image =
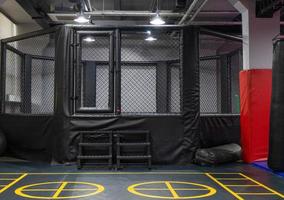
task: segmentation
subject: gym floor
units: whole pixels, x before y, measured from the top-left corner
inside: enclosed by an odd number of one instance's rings
[[[193,165],[185,167],[160,167],[156,166],[150,171],[137,168],[126,168],[121,171],[114,171],[95,169],[90,168],[78,171],[74,165],[66,166],[53,166],[41,164],[16,162],[14,163],[5,162],[0,164],[0,199],[11,200],[36,199],[112,199],[120,200],[165,199],[201,199],[220,200],[241,199],[259,200],[263,199],[267,200],[284,199],[284,178],[250,165],[242,164],[231,164],[220,167],[200,167]]]

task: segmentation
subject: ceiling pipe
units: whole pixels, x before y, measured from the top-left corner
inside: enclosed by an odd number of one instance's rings
[[[90,0],[84,0],[84,2],[88,10],[88,12],[92,12],[93,11],[92,6],[90,2]]]
[[[243,24],[240,22],[222,21],[195,21],[187,23],[187,25],[198,26],[240,26]],[[101,24],[102,26],[105,22],[106,26],[111,25],[118,25],[122,24],[135,25],[144,25],[145,23],[145,21],[131,21],[127,20],[123,21],[119,20],[96,20],[96,24]],[[58,20],[54,19],[54,24],[64,24],[64,22],[69,23],[70,23],[71,20]]]
[[[243,38],[235,35],[231,35],[215,31],[214,31],[207,29],[202,28],[201,30],[200,28],[201,33],[208,34],[214,36],[220,37],[232,40],[242,42]]]
[[[194,13],[190,19],[189,22],[194,21],[194,20],[196,17],[200,12],[203,7],[204,7],[208,0],[204,0],[203,2],[199,7]]]
[[[100,17],[100,16],[109,17],[118,17],[122,16],[129,17],[149,17],[154,16],[157,14],[150,11],[116,11],[106,10],[104,11],[100,11],[84,12],[85,15]],[[159,12],[160,16],[165,17],[181,17],[185,14],[184,13],[168,11],[169,10],[164,10]],[[62,17],[75,17],[76,15],[76,13],[48,13],[49,16]]]
[[[112,11],[112,10],[99,11],[95,10],[96,11],[88,12],[84,12],[84,14],[99,17],[99,16],[118,17],[122,16],[129,17],[144,17],[155,16],[155,13],[154,13],[150,11],[122,11],[116,10]],[[174,12],[166,10],[162,11],[160,11],[160,15],[164,17],[176,17],[176,18],[184,16],[184,13],[182,12]],[[197,14],[204,15],[227,15],[240,14],[237,12],[231,12],[227,11],[223,12],[205,11],[201,11]],[[48,13],[48,15],[55,16],[62,16],[71,17],[77,15],[73,13],[58,13],[54,12],[56,13]]]
[[[185,14],[184,14],[182,18],[178,23],[178,25],[182,25],[186,20],[189,16],[198,2],[200,0],[194,0],[190,5]]]

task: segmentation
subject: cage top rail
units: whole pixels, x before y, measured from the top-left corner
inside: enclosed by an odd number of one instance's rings
[[[59,26],[55,26],[57,27],[53,27],[46,29],[44,29],[36,31],[26,33],[12,37],[11,37],[4,39],[1,40],[1,43],[6,43],[22,40],[28,39],[30,38],[39,36],[44,35],[55,32],[59,29]]]
[[[60,25],[49,28],[31,32],[25,33],[20,35],[7,38],[1,40],[2,43],[7,43],[26,39],[38,36],[44,35],[50,33],[55,32],[61,28],[59,27],[70,27],[75,29],[84,30],[82,29],[107,30],[113,30],[117,29],[126,30],[143,30],[148,29],[155,30],[153,29],[159,30],[157,29],[166,30],[176,30],[181,29],[189,27],[193,27],[193,25],[158,25],[160,26],[154,25],[136,25],[132,26],[126,25],[127,26],[115,25],[106,25],[102,26],[98,25],[83,25],[71,24],[68,24],[64,25]],[[232,40],[241,42],[242,41],[242,37],[222,33],[213,31],[203,28],[199,26],[194,26],[196,27],[200,27],[200,33],[206,34],[222,38],[224,38]]]

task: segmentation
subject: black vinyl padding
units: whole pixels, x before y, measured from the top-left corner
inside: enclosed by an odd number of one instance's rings
[[[214,147],[210,148],[202,149],[198,149],[195,156],[195,162],[196,164],[205,165],[214,165],[231,162],[237,161],[241,159],[241,147],[237,144],[231,143],[233,144],[228,144]]]

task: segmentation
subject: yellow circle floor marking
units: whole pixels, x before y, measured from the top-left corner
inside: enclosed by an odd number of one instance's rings
[[[153,182],[146,182],[135,184],[132,185],[127,188],[129,192],[139,196],[152,198],[163,199],[190,199],[203,198],[211,196],[215,194],[216,190],[213,188],[206,185],[199,184],[190,182],[170,181],[155,181]],[[169,191],[170,195],[168,196],[156,195],[149,194],[150,191],[156,191],[154,192],[165,191]],[[184,195],[178,195],[179,191],[187,191],[187,193],[190,193],[190,191],[198,191],[202,193],[203,194],[193,195],[187,194],[186,196]],[[161,186],[159,185],[163,185],[166,187],[158,187],[156,186]]]
[[[100,193],[104,191],[105,189],[103,186],[98,184],[85,182],[71,182],[68,181],[64,182],[50,182],[38,183],[24,186],[17,189],[15,191],[16,194],[22,197],[34,199],[47,199],[49,200],[54,199],[69,199],[87,197],[95,195]],[[62,195],[63,192],[68,194],[68,193],[72,194],[70,196],[66,195]],[[73,196],[73,192],[77,192],[75,196]],[[39,194],[47,194],[45,195],[37,195]],[[34,195],[30,194],[34,192]]]

